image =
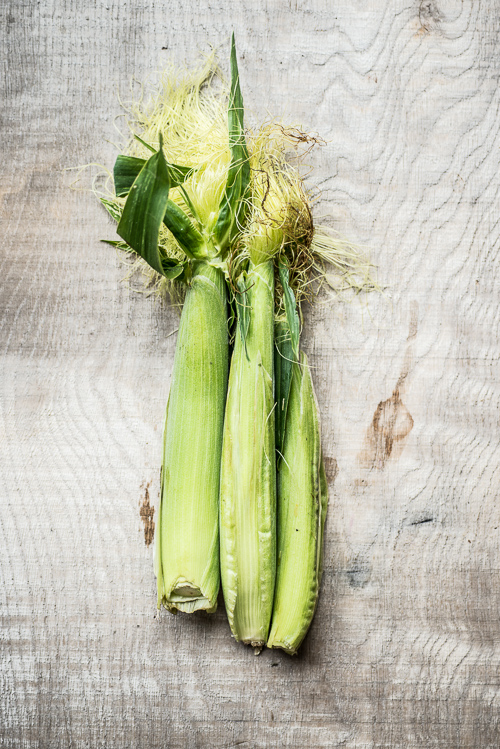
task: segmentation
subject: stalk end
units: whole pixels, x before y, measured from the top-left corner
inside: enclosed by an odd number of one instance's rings
[[[281,649],[289,655],[293,656],[297,655],[298,651],[298,646],[294,646],[286,641],[281,641],[270,639],[267,644],[267,647],[271,649]]]
[[[179,612],[188,613],[192,613],[198,610],[204,610],[208,613],[214,613],[217,608],[217,601],[213,601],[201,591],[199,587],[184,579],[179,579],[174,587],[168,596],[164,596],[163,603],[170,612],[175,613]]]

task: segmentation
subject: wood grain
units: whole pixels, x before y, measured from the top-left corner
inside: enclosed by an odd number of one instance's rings
[[[0,438],[0,746],[10,749],[44,747],[302,747],[486,749],[500,745],[499,504],[499,297],[500,11],[495,0],[371,0],[346,3],[294,0],[125,3],[15,0],[1,6],[2,172],[0,183]],[[315,371],[330,482],[324,577],[316,619],[297,659],[269,650],[258,658],[231,639],[222,604],[215,616],[155,618],[155,582],[145,528],[145,486],[151,507],[157,507],[162,426],[175,345],[176,312],[122,285],[123,266],[98,239],[113,236],[113,227],[91,195],[69,191],[67,166],[114,161],[119,89],[125,97],[132,74],[140,80],[169,60],[190,61],[213,44],[221,47],[222,66],[232,27],[236,32],[248,120],[255,122],[270,112],[320,134],[329,142],[310,156],[312,188],[322,190],[315,215],[327,214],[338,229],[371,247],[385,295],[324,303],[307,312],[303,344]]]

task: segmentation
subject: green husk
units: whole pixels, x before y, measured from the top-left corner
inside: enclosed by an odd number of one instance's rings
[[[272,260],[249,268],[244,278],[247,285],[246,302],[250,309],[245,341],[240,326],[237,330],[234,351],[232,357],[226,406],[221,472],[220,519],[221,549],[221,575],[227,614],[234,638],[260,648],[266,643],[272,608],[275,577],[275,450],[273,372],[273,346],[274,270]]]
[[[275,416],[276,443],[277,461],[278,464],[283,451],[283,446],[285,433],[286,421],[293,363],[296,360],[291,342],[287,321],[282,319],[277,319],[275,322],[274,334],[275,348],[275,364],[274,368],[275,380],[275,399],[276,403]]]
[[[196,265],[183,308],[177,343],[165,425],[162,473],[161,501],[156,534],[155,565],[158,587],[158,608],[162,604],[172,611],[178,610],[189,613],[202,608],[212,613],[216,609],[219,584],[218,505],[224,410],[228,368],[228,349],[226,287],[222,272],[205,263]]]
[[[231,44],[231,85],[228,114],[229,145],[231,152],[231,157],[225,191],[221,201],[218,217],[214,229],[215,242],[223,249],[228,247],[238,235],[244,222],[247,206],[245,200],[250,180],[250,173],[249,156],[244,133],[244,111],[243,100],[240,88],[235,45],[234,32]]]
[[[278,482],[278,524],[276,589],[271,627],[267,645],[271,648],[281,648],[290,654],[295,654],[306,634],[313,617],[319,592],[322,568],[323,535],[328,501],[327,485],[322,456],[319,412],[306,355],[302,354],[299,363],[293,363],[282,458],[279,465]]]

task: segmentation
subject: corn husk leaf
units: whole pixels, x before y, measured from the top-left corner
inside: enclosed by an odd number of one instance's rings
[[[283,452],[286,420],[290,390],[293,364],[298,361],[300,330],[300,324],[295,295],[289,284],[289,269],[285,259],[279,258],[279,275],[283,293],[286,318],[275,320],[275,346],[276,350],[275,363],[276,430],[276,446],[278,453],[278,460]]]
[[[99,241],[121,250],[130,252],[132,250],[131,249],[125,242],[121,241],[113,240],[108,240],[104,239]]]
[[[299,317],[297,311],[296,298],[289,284],[289,270],[287,265],[280,257],[279,268],[279,274],[281,283],[283,290],[283,294],[286,317],[288,325],[291,345],[295,360],[298,361],[299,351],[300,327]]]
[[[117,234],[158,273],[166,276],[163,258],[158,245],[159,230],[166,210],[171,183],[169,172],[162,148],[162,140],[160,136],[160,148],[144,165],[134,182],[130,191],[117,228]]]
[[[275,357],[274,361],[276,409],[275,417],[276,446],[278,453],[278,463],[283,451],[283,447],[285,432],[286,417],[287,413],[293,364],[295,360],[290,335],[288,323],[286,320],[277,320],[275,323]]]
[[[116,204],[112,201],[102,197],[98,198],[104,207],[105,207],[111,218],[117,222],[119,222],[121,217],[121,211]]]
[[[146,163],[146,159],[120,154],[117,158],[113,170],[113,177],[115,189],[115,193],[117,197],[122,197],[128,194],[135,180]]]
[[[231,153],[231,158],[225,190],[221,203],[214,233],[219,246],[224,250],[236,236],[243,221],[246,208],[245,197],[247,193],[250,181],[250,167],[248,150],[246,144],[243,120],[244,116],[243,98],[240,87],[234,35],[233,32],[231,46],[231,85],[228,112],[229,145]]]
[[[188,257],[192,257],[201,253],[204,246],[204,239],[200,231],[194,225],[185,212],[175,203],[170,198],[167,202],[167,208],[163,220],[166,227],[171,231],[181,248]]]

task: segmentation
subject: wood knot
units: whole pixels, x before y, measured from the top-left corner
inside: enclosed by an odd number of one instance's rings
[[[444,18],[443,14],[439,8],[436,0],[420,0],[418,12],[419,29],[418,34],[422,35],[440,31],[440,26]]]

